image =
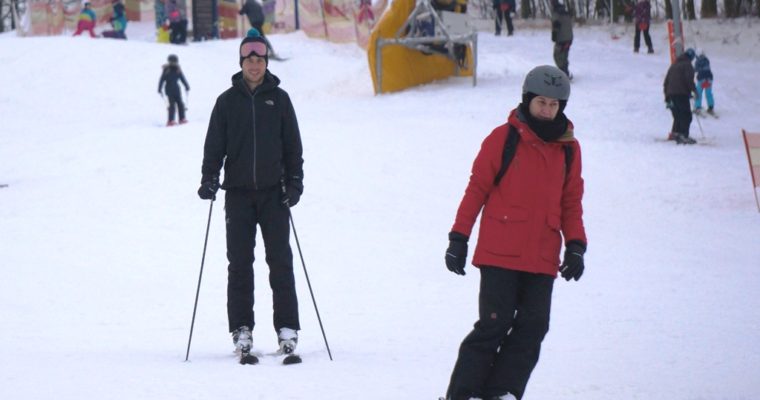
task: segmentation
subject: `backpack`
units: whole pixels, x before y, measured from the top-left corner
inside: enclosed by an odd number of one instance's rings
[[[502,178],[506,172],[515,154],[517,145],[520,137],[515,127],[510,124],[508,134],[506,138],[502,155],[502,162],[499,170],[494,179],[494,186],[498,186]],[[573,155],[572,148],[568,145],[562,145],[565,153],[565,174],[567,174],[571,164]]]

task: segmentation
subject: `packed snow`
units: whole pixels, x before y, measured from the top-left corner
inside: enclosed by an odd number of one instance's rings
[[[477,87],[467,78],[453,78],[391,94],[374,96],[365,52],[354,44],[333,44],[297,33],[270,36],[276,50],[290,60],[268,65],[294,100],[304,144],[305,193],[292,214],[334,361],[330,362],[293,240],[302,325],[298,350],[305,363],[283,367],[275,356],[264,356],[259,366],[238,365],[226,323],[226,268],[223,202],[214,203],[190,359],[184,362],[210,203],[197,199],[202,149],[211,108],[238,68],[237,39],[175,45],[155,44],[149,24],[133,23],[128,28],[129,41],[64,37],[19,38],[13,33],[0,34],[0,186],[0,236],[0,398],[5,399],[434,399],[444,394],[460,342],[477,318],[478,272],[470,265],[464,278],[446,271],[443,260],[449,230],[482,139],[519,103],[523,76],[536,65],[553,63],[549,30],[520,26],[511,38],[480,32]],[[589,241],[586,272],[579,282],[556,281],[552,325],[524,399],[608,400],[613,399],[756,399],[760,390],[756,370],[760,362],[760,218],[740,129],[760,132],[759,96],[760,24],[753,20],[687,22],[686,45],[703,48],[711,61],[718,118],[694,120],[691,136],[710,145],[681,146],[663,141],[673,121],[663,102],[662,81],[669,64],[665,24],[653,25],[654,55],[632,53],[632,26],[577,26],[569,63],[574,79],[567,111],[583,150],[586,225]],[[171,52],[177,55],[190,85],[187,125],[165,128],[166,109],[157,89],[161,66]],[[254,350],[267,355],[277,350],[263,247],[257,245]]]

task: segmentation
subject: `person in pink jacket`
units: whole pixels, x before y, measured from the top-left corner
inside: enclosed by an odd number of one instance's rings
[[[91,8],[91,3],[85,2],[83,8],[78,17],[77,29],[73,35],[74,36],[79,36],[83,31],[87,30],[92,38],[97,37],[94,32],[94,28],[97,20],[95,12]]]
[[[587,246],[582,207],[584,184],[581,174],[581,151],[571,122],[563,113],[570,94],[570,83],[566,74],[555,66],[543,65],[528,72],[523,85],[522,103],[510,113],[507,123],[496,128],[485,139],[473,164],[471,175],[449,236],[449,245],[445,257],[447,269],[459,275],[464,275],[469,239],[476,219],[480,214],[480,231],[472,262],[480,270],[479,319],[461,345],[445,399],[522,399],[531,371],[537,363],[542,342],[548,330],[553,283],[558,273],[567,280],[579,280],[585,269],[583,258]],[[563,240],[565,244],[564,259],[559,258]]]

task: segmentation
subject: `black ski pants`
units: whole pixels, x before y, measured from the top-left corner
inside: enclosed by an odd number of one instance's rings
[[[503,19],[506,22],[508,35],[512,35],[514,30],[510,10],[505,11],[498,7],[494,7],[495,17],[495,34],[500,36],[502,29],[502,23]]]
[[[634,39],[634,51],[638,51],[640,47],[640,37],[643,32],[645,43],[649,51],[653,51],[653,47],[648,27],[642,31],[637,24]]]
[[[673,117],[672,132],[679,133],[689,137],[690,125],[692,121],[692,115],[689,95],[671,95],[670,98],[673,103],[671,110]]]
[[[253,268],[256,227],[260,226],[265,248],[266,262],[269,267],[269,281],[273,297],[273,323],[276,331],[283,327],[300,330],[297,297],[295,287],[292,256],[289,240],[290,235],[289,210],[281,201],[280,189],[276,187],[269,189],[256,191],[235,189],[228,190],[225,199],[228,270],[227,310],[230,332],[242,326],[253,328],[255,324],[253,307],[254,303],[254,272]]]
[[[482,266],[480,270],[481,275],[479,299],[479,319],[461,344],[457,361],[453,370],[447,395],[451,400],[461,400],[473,397],[485,399],[510,393],[521,399],[530,376],[538,360],[542,341],[548,331],[554,277],[494,267]]]
[[[168,108],[168,121],[175,121],[175,108],[179,115],[179,120],[185,120],[185,105],[180,94],[178,93],[176,94],[169,94],[167,95],[169,103]]]

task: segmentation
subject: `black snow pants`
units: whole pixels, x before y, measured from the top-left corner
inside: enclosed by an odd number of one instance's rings
[[[167,95],[169,103],[168,108],[168,121],[175,121],[175,108],[178,112],[180,121],[185,120],[185,105],[180,94],[169,93]]]
[[[690,105],[689,95],[671,95],[670,98],[673,102],[673,106],[671,110],[673,117],[672,132],[679,133],[689,137],[690,125],[692,121],[691,103]]]
[[[269,282],[273,296],[273,324],[277,332],[284,327],[300,330],[297,295],[295,288],[292,254],[289,242],[290,233],[289,218],[289,209],[282,202],[279,186],[269,189],[250,191],[252,190],[231,189],[227,191],[225,199],[228,270],[228,296],[227,307],[230,332],[242,326],[254,327],[254,273],[253,269],[256,226],[260,226],[265,248],[266,262],[269,267]]]
[[[521,399],[530,376],[538,360],[542,341],[548,331],[554,277],[544,275],[484,266],[480,268],[481,275],[479,301],[479,320],[475,323],[473,331],[462,341],[447,393],[447,399],[461,400],[473,397],[485,399],[510,393]]]

